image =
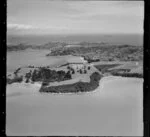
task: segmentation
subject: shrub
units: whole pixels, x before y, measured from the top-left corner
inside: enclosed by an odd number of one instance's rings
[[[48,83],[50,82],[44,81],[42,82],[42,86],[46,86],[50,84]]]
[[[81,75],[83,73],[81,69],[79,71]]]
[[[75,70],[73,68],[72,70],[72,74],[75,74]]]
[[[88,66],[88,70],[90,70],[90,66]]]
[[[65,76],[65,78],[70,79],[71,79],[71,76],[70,71],[68,71]]]
[[[67,69],[70,69],[72,67],[68,66],[67,65]]]
[[[29,83],[29,79],[27,78],[25,82],[28,83]]]
[[[87,70],[84,70],[85,75],[87,72]]]
[[[112,75],[116,76],[129,77],[143,78],[143,74],[135,73],[122,73],[112,72]]]
[[[26,72],[25,78],[29,79],[31,76],[31,72],[27,73]]]
[[[15,83],[19,83],[23,81],[23,77],[21,75],[20,77],[16,76],[15,78],[11,79],[7,78],[7,83],[10,84]]]

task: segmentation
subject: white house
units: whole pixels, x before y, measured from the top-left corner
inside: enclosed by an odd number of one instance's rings
[[[80,69],[84,67],[87,63],[86,59],[85,61],[84,58],[75,56],[71,56],[71,57],[67,59],[67,64],[73,68],[76,69]]]

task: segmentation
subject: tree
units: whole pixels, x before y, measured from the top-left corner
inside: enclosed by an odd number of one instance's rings
[[[75,70],[73,68],[72,70],[72,74],[75,74]]]
[[[29,83],[29,79],[27,78],[25,82],[28,83]]]
[[[50,84],[46,81],[43,81],[42,84],[42,86],[46,86]]]
[[[84,70],[85,75],[87,72],[87,70]]]
[[[37,71],[36,69],[35,69],[32,74],[31,80],[34,82],[35,80],[36,82],[37,75],[36,77],[37,73],[36,75]]]
[[[80,70],[80,74],[82,74],[83,73],[81,69]]]
[[[70,66],[67,66],[67,69],[70,69]]]
[[[68,71],[65,76],[65,78],[70,79],[71,79],[71,76],[70,71]]]
[[[26,73],[25,78],[29,79],[30,77],[31,79],[31,71],[28,73]]]

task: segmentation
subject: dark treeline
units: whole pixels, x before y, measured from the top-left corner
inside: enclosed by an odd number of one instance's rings
[[[7,84],[17,83],[21,83],[23,81],[23,77],[21,75],[20,77],[16,76],[14,76],[16,77],[12,79],[8,78],[7,79]]]
[[[122,73],[112,72],[111,74],[115,76],[129,77],[143,78],[143,74],[135,73]]]
[[[85,92],[92,91],[96,89],[99,85],[99,81],[102,77],[103,76],[98,73],[99,72],[94,72],[90,77],[90,81],[89,83],[87,82],[80,82],[82,81],[72,84],[65,85],[55,86],[48,86],[50,87],[41,86],[40,92],[44,92],[55,93],[70,93]]]
[[[44,82],[44,84],[48,83],[47,84],[50,82],[61,81],[72,79],[71,72],[72,71],[68,71],[66,72],[62,70],[59,71],[51,70],[45,67],[39,67],[38,69],[34,69],[33,73],[31,70],[27,73],[25,74],[24,79],[25,77],[25,82],[28,83],[29,81],[34,82]],[[18,82],[22,82],[23,80],[23,76],[18,76],[17,72],[21,69],[20,68],[18,69],[13,73],[15,74],[14,78],[10,79],[11,78],[7,78],[7,84],[17,83]],[[74,73],[73,71],[72,73]]]
[[[47,81],[47,83],[57,81],[61,81],[68,80],[72,78],[70,72],[71,71],[66,72],[62,70],[58,71],[47,69],[49,68],[42,67],[37,70],[35,69],[31,75],[31,72],[27,73],[25,77],[27,77],[29,80],[31,77],[31,81],[35,82],[42,81],[46,83]]]

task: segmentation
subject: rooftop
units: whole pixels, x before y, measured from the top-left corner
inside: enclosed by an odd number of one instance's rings
[[[87,63],[86,59],[85,61],[84,58],[75,56],[71,56],[73,57],[69,57],[67,60],[67,63],[82,64]]]

